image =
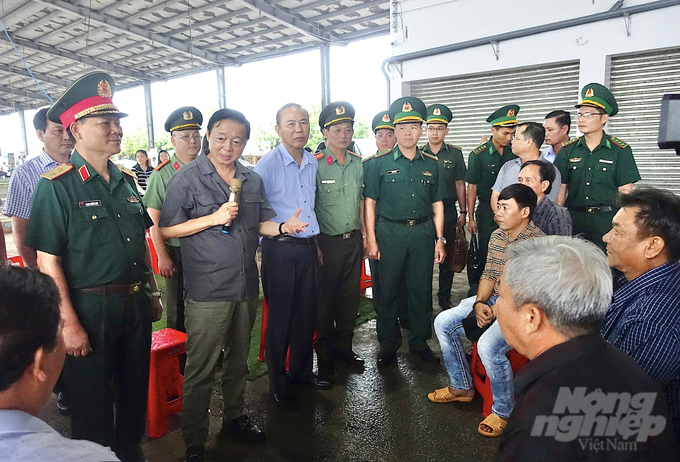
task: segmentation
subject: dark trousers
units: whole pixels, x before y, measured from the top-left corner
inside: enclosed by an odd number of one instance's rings
[[[445,219],[443,236],[447,242],[445,249],[447,256],[453,251],[453,244],[456,236],[457,212],[455,204],[445,207]],[[450,301],[452,285],[454,274],[449,268],[448,260],[445,261],[439,265],[438,298],[440,302],[444,300]]]
[[[312,342],[316,321],[318,298],[318,271],[317,250],[315,245],[294,244],[266,238],[262,242],[262,282],[264,294],[268,305],[265,357],[267,363],[271,392],[278,394],[285,394],[289,392],[288,383],[285,367],[285,358],[290,346],[289,376],[295,379],[305,379],[313,374],[313,355]]]
[[[488,251],[488,247],[491,235],[498,227],[498,226],[494,219],[495,214],[491,209],[489,200],[480,199],[476,211],[476,220],[478,231],[478,240],[479,246],[482,256],[482,268],[485,267]]]
[[[185,315],[183,269],[180,247],[175,247],[166,245],[166,249],[169,256],[178,271],[170,278],[165,278],[164,308],[167,314],[167,327],[183,332],[186,332],[184,319]]]
[[[378,313],[380,293],[380,275],[378,260],[369,259],[369,265],[372,281],[372,299],[375,312]],[[402,285],[397,296],[397,316],[400,321],[408,321],[408,297],[406,291],[406,287]]]
[[[617,210],[598,213],[590,213],[583,211],[576,211],[571,208],[569,210],[572,220],[572,232],[573,236],[578,236],[588,240],[594,243],[606,252],[606,245],[601,238],[612,229],[612,220]]]
[[[411,350],[422,350],[428,346],[426,342],[431,337],[432,327],[432,278],[433,274],[435,229],[432,220],[415,226],[410,226],[379,219],[376,229],[376,235],[381,257],[378,264],[380,275],[380,294],[377,321],[377,335],[383,352],[396,352],[401,344],[401,333],[397,319],[399,293],[405,285],[407,290],[410,331],[409,345]]]
[[[112,295],[106,296],[78,291],[71,291],[71,300],[79,322],[88,334],[92,352],[85,356],[67,356],[64,367],[64,380],[70,396],[72,405],[71,424],[72,438],[90,440],[105,446],[110,446],[122,461],[135,460],[136,455],[141,455],[139,444],[146,431],[146,413],[151,337],[151,297],[148,283],[142,293],[131,295]]]
[[[326,361],[331,359],[334,352],[352,352],[352,342],[354,329],[360,301],[359,288],[361,274],[361,262],[363,255],[363,248],[362,237],[360,231],[355,231],[349,239],[322,234],[317,236],[317,244],[323,254],[323,265],[319,267],[321,297],[317,317],[317,343],[316,352],[319,361]]]

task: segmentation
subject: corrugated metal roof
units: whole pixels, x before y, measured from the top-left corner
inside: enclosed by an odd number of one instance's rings
[[[144,81],[157,81],[216,68],[221,65],[232,66],[316,48],[323,42],[341,44],[389,33],[389,3],[385,0],[283,0],[279,1],[249,0],[131,0],[127,1],[105,0],[0,0],[0,18],[25,63],[48,95],[55,100],[77,77],[94,70],[105,70],[113,75],[119,89],[139,85]],[[0,114],[47,105],[49,101],[35,82],[13,48],[4,32],[0,30]]]

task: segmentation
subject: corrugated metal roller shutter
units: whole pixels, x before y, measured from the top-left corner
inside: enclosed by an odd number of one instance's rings
[[[669,189],[680,194],[680,157],[672,150],[660,150],[657,145],[660,111],[660,100],[665,93],[680,93],[680,48],[637,54],[611,57],[610,87],[617,100],[620,113],[610,119],[608,131],[631,145],[642,179],[641,183]]]
[[[542,122],[546,114],[557,109],[573,112],[578,97],[579,63],[575,61],[566,63],[548,64],[528,68],[512,69],[498,72],[445,78],[427,81],[411,82],[411,94],[421,99],[428,105],[436,103],[446,104],[452,111],[453,116],[446,142],[462,147],[467,163],[467,154],[478,145],[481,136],[490,134],[489,125],[485,120],[493,111],[506,104],[514,103],[520,105],[519,121]],[[428,142],[425,133],[420,144]],[[575,123],[573,123],[572,136],[575,132]]]

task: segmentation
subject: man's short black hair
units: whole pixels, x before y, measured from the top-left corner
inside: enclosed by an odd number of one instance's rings
[[[680,197],[668,191],[650,187],[638,187],[629,193],[619,195],[616,206],[621,207],[633,207],[638,208],[635,219],[638,230],[638,237],[643,238],[654,236],[659,236],[664,240],[667,258],[671,261],[680,261]]]
[[[556,177],[555,168],[553,164],[549,162],[539,159],[525,162],[521,167],[520,171],[529,165],[535,165],[539,167],[539,173],[541,182],[544,181],[549,181],[549,185],[544,194],[547,195],[552,191],[552,185]]]
[[[33,363],[35,352],[41,348],[52,352],[59,342],[57,336],[61,319],[59,308],[60,298],[58,290],[51,277],[37,271],[21,267],[4,266],[0,268],[0,392],[7,390],[11,385],[20,380],[26,369]]]
[[[571,116],[568,111],[560,110],[556,110],[547,114],[544,119],[556,118],[556,123],[561,126],[569,126],[568,131],[570,130],[571,120]]]
[[[532,140],[537,149],[540,149],[545,139],[545,129],[542,125],[535,122],[523,122],[518,125],[517,128],[526,127],[523,133],[523,137],[528,138]]]
[[[47,126],[47,113],[49,108],[43,108],[38,111],[34,116],[33,123],[35,130],[39,130],[45,133]]]
[[[241,112],[229,108],[225,108],[217,111],[212,115],[208,123],[207,130],[209,133],[215,125],[215,124],[223,120],[230,120],[234,121],[243,125],[246,131],[246,140],[249,140],[251,128],[249,122],[246,118]]]
[[[514,199],[520,210],[526,207],[530,208],[529,220],[531,220],[537,204],[537,195],[531,188],[523,184],[515,183],[504,188],[499,194],[498,201],[505,200]]]

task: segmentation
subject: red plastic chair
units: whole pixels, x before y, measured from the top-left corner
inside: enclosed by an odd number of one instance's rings
[[[25,266],[24,263],[23,258],[19,255],[12,255],[7,257],[7,260],[13,265],[15,265],[23,267]]]
[[[491,390],[491,386],[484,367],[477,353],[477,342],[473,342],[473,348],[470,369],[473,380],[474,386],[477,391],[483,398],[483,414],[485,418],[490,414],[493,403],[493,398]],[[513,372],[515,372],[530,361],[513,349],[506,353],[510,361]]]
[[[186,352],[185,344],[187,335],[174,329],[166,328],[152,333],[149,385],[147,404],[147,433],[150,438],[157,438],[167,433],[167,418],[181,410],[183,399],[183,377],[180,371],[179,357]]]
[[[366,259],[362,259],[361,273],[360,286],[360,292],[364,293],[367,288],[372,287],[372,276],[367,274],[366,271]]]

